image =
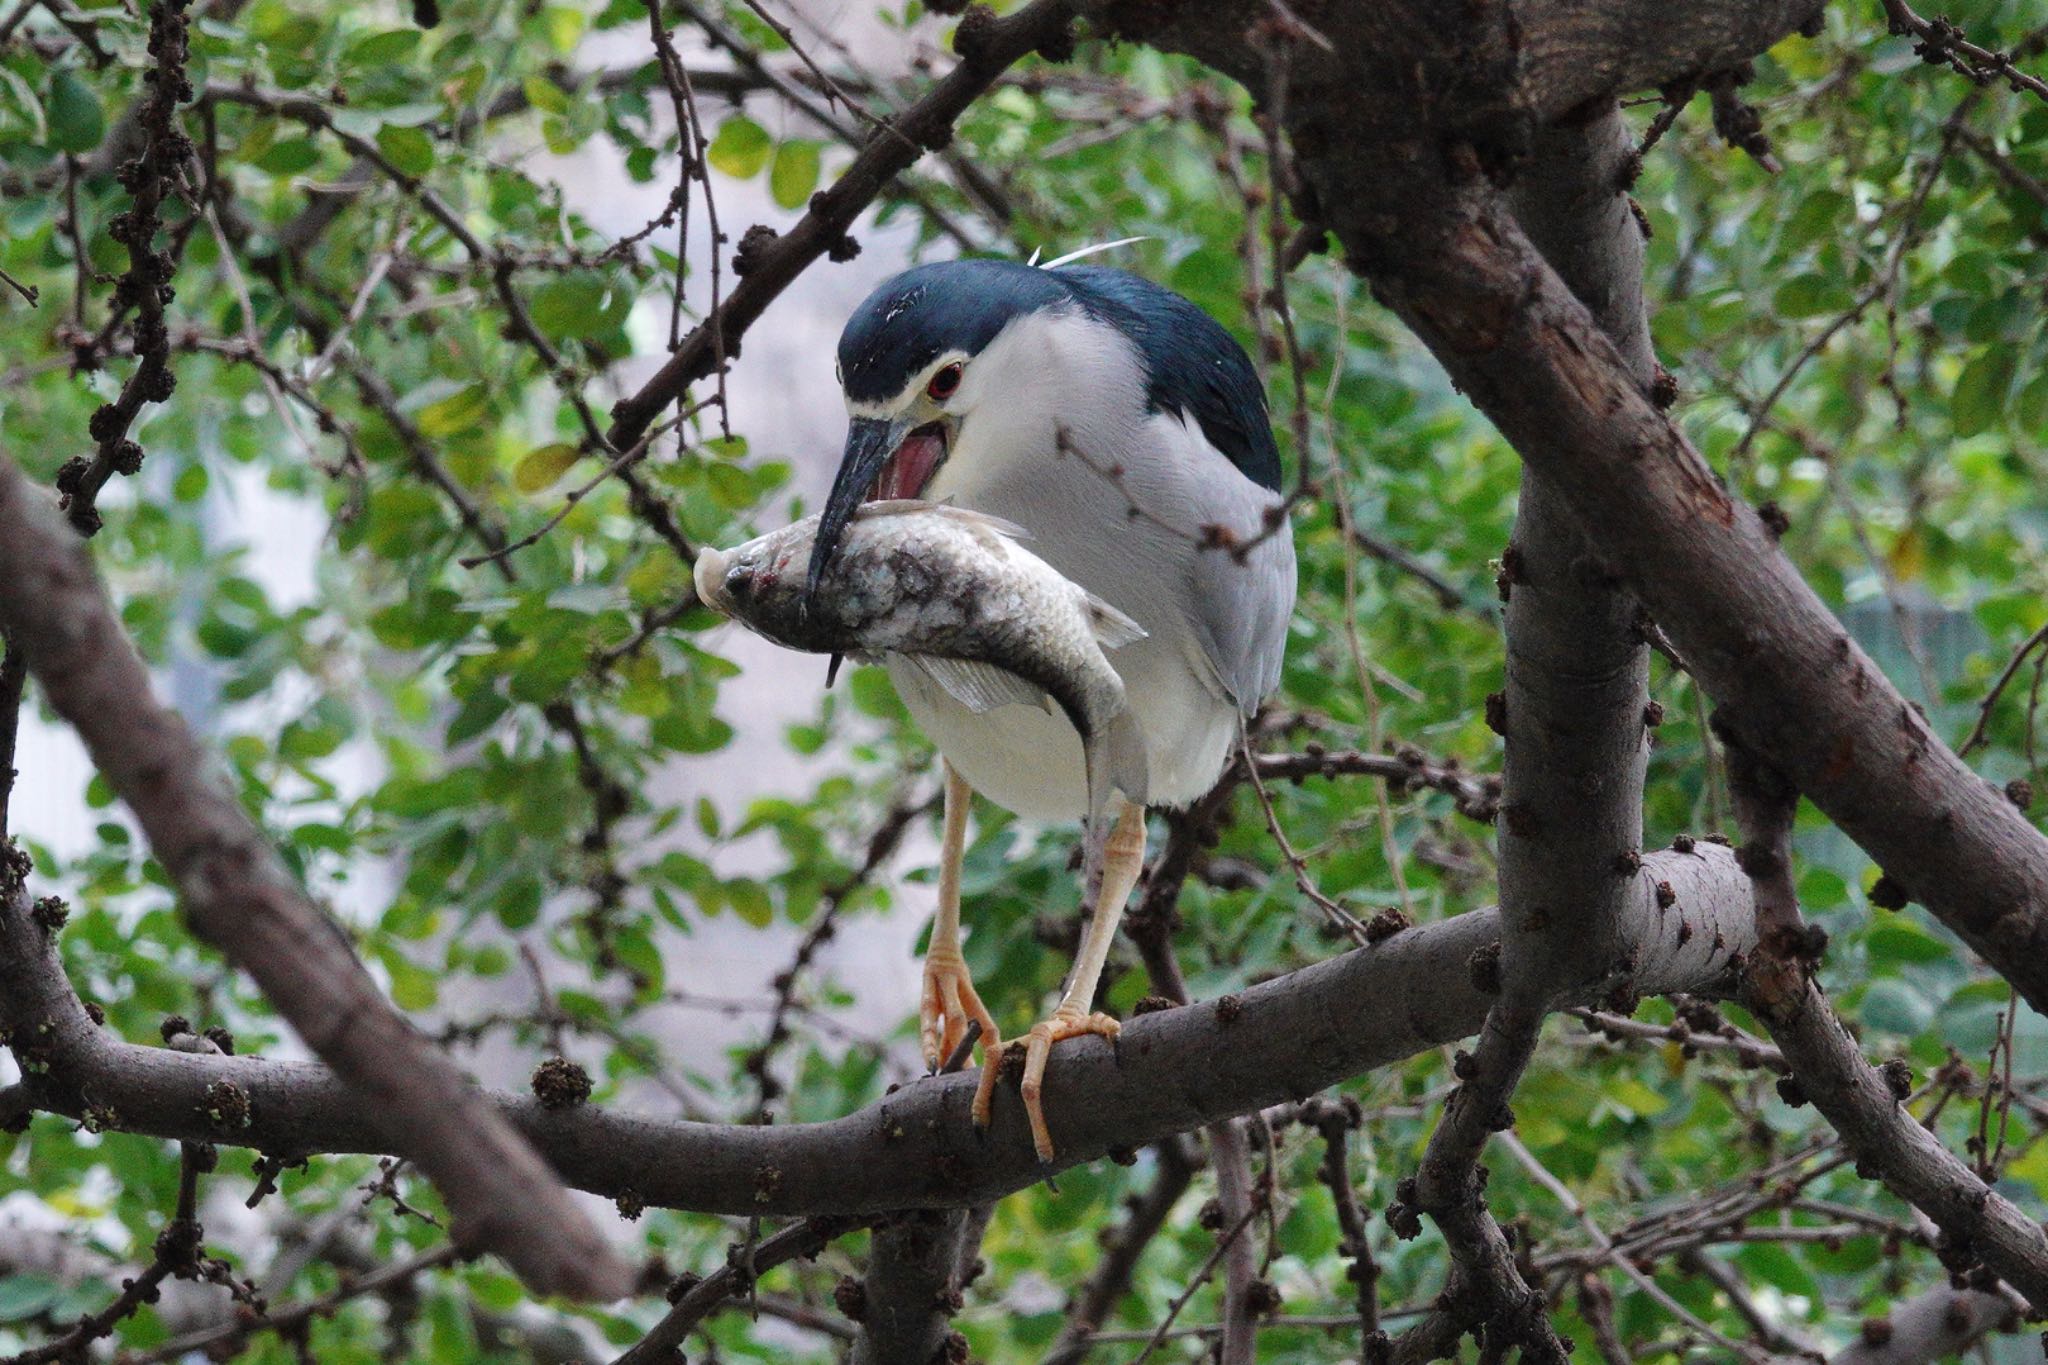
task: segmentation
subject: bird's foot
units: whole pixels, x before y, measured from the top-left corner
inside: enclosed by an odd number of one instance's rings
[[[1001,1054],[1001,1040],[994,1021],[976,992],[966,965],[956,948],[934,948],[926,958],[920,1011],[920,1035],[922,1051],[929,1071],[936,1074],[967,1037],[970,1024],[980,1024],[979,1044],[991,1065]],[[986,1110],[978,1108],[978,1122],[986,1123]]]
[[[1043,1079],[1052,1046],[1063,1039],[1089,1034],[1102,1036],[1114,1044],[1120,1034],[1121,1022],[1106,1014],[1086,1012],[1075,1006],[1062,1005],[1051,1018],[1033,1027],[1026,1036],[1024,1069],[1020,1088],[1033,1137],[1036,1154],[1041,1164],[1050,1163],[1055,1151],[1042,1106]]]

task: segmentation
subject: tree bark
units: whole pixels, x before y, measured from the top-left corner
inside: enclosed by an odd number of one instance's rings
[[[181,718],[154,699],[150,681],[99,582],[82,543],[12,461],[0,457],[0,625],[25,654],[49,704],[80,733],[98,769],[138,816],[154,853],[174,880],[195,932],[250,972],[285,1019],[346,1085],[383,1145],[415,1160],[441,1190],[465,1242],[497,1252],[537,1291],[611,1300],[629,1292],[634,1275],[610,1250],[538,1156],[441,1053],[384,1000],[339,929],[307,898],[229,791]],[[232,1140],[243,1104],[221,1096],[190,1111],[194,1138]],[[24,1031],[62,1023],[16,1003],[16,1049],[24,1047]],[[67,988],[54,1004],[74,1024],[83,1017]],[[28,941],[15,951],[44,956]]]
[[[1493,1001],[1483,963],[1499,942],[1497,914],[1489,908],[1418,928],[1245,990],[1226,1008],[1212,1001],[1134,1018],[1125,1024],[1118,1054],[1106,1043],[1077,1040],[1062,1046],[1063,1085],[1047,1098],[1047,1116],[1061,1135],[1060,1169],[1290,1099],[1475,1032]],[[834,1122],[762,1127],[691,1123],[613,1112],[594,1106],[547,1111],[529,1096],[489,1095],[571,1186],[611,1197],[630,1192],[652,1206],[746,1215],[867,1214],[987,1202],[1042,1180],[1015,1092],[999,1093],[991,1131],[978,1135],[967,1115],[977,1078],[960,1074],[925,1079]],[[54,953],[19,895],[0,902],[0,1025],[32,1031],[44,1079],[0,1092],[0,1117],[32,1107],[80,1118],[86,1094],[114,1115],[114,1130],[244,1145],[272,1153],[385,1152],[392,1144],[375,1117],[331,1071],[314,1064],[192,1054],[119,1042],[93,1025],[67,983]],[[1651,854],[1627,935],[1635,966],[1627,985],[1639,993],[1721,994],[1728,987],[1731,958],[1754,947],[1749,883],[1726,849],[1703,843],[1694,852]],[[248,1100],[247,1124],[225,1131],[208,1117],[209,1088],[225,1081]],[[1672,883],[1677,904],[1660,909],[1649,889],[1653,879]]]

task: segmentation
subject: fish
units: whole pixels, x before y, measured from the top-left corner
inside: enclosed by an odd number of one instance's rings
[[[799,651],[861,657],[902,656],[977,715],[1013,703],[1062,712],[1082,738],[1091,829],[1098,825],[1113,789],[1143,807],[1147,783],[1144,739],[1127,704],[1123,681],[1105,654],[1146,636],[1138,623],[1067,578],[1021,544],[1029,536],[1015,525],[968,509],[913,498],[863,503],[848,524],[839,548],[813,586],[806,574],[822,516],[814,515],[728,550],[702,549],[692,569],[699,601],[774,642]]]

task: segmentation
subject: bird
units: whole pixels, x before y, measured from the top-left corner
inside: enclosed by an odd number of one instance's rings
[[[1149,807],[1184,808],[1214,786],[1250,718],[1278,684],[1296,589],[1295,550],[1264,384],[1243,348],[1218,321],[1186,297],[1130,271],[1064,261],[1047,266],[995,258],[919,264],[884,281],[851,313],[838,343],[836,375],[850,420],[808,568],[813,586],[829,566],[847,525],[863,502],[904,497],[951,503],[1019,526],[1038,557],[1137,623],[1144,633],[1113,656],[1144,743]],[[1080,735],[1057,707],[969,708],[903,658],[883,661],[910,717],[941,753],[944,771],[938,902],[920,989],[920,1046],[934,1071],[979,1024],[984,1063],[971,1115],[987,1128],[1003,1046],[996,1023],[975,989],[960,949],[960,868],[973,792],[1027,820],[1051,823],[1083,818],[1089,799]],[[1119,920],[1145,860],[1146,809],[1121,791],[1088,831],[1087,927],[1057,1008],[1028,1032],[1021,1093],[1038,1161],[1050,1164],[1056,1150],[1042,1107],[1052,1045],[1076,1035],[1116,1037],[1120,1024],[1092,1004]]]

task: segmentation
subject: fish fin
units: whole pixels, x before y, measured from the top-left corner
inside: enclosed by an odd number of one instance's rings
[[[880,500],[862,504],[855,514],[859,518],[913,515],[936,515],[961,523],[973,529],[988,531],[1012,540],[1023,541],[1032,539],[1031,533],[1018,524],[991,514],[957,505],[949,494],[945,499],[935,500],[919,498]]]
[[[1093,634],[1104,649],[1115,649],[1146,638],[1148,633],[1133,619],[1092,594],[1087,594],[1086,602]]]
[[[1146,804],[1148,781],[1144,738],[1133,714],[1127,708],[1118,712],[1101,731],[1085,740],[1083,751],[1088,803],[1087,814],[1091,840],[1107,830],[1100,825],[1107,812],[1112,789],[1120,791],[1126,800],[1141,808]]]
[[[984,529],[1011,540],[1026,541],[1033,539],[1031,533],[1023,527],[1006,519],[973,509],[958,506],[949,500],[944,502],[929,504],[931,509],[979,529]]]
[[[1132,712],[1127,707],[1109,721],[1105,735],[1110,779],[1129,801],[1141,807],[1148,803],[1148,766],[1144,736]]]
[[[940,687],[972,712],[981,714],[1009,704],[1041,706],[1048,700],[1044,691],[1015,674],[991,664],[927,654],[909,654],[904,657],[920,668]]]

